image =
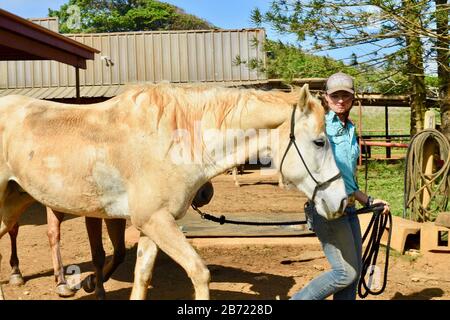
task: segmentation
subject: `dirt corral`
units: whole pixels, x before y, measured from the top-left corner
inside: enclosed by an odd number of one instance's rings
[[[226,238],[217,237],[221,231],[217,229],[207,237],[200,237],[199,233],[207,231],[194,227],[203,223],[191,210],[188,214],[196,222],[190,227],[193,235],[196,231],[198,236],[189,238],[209,267],[211,274],[211,299],[287,299],[315,276],[329,268],[316,237],[299,232],[302,236],[288,236],[293,230],[272,231],[285,236],[275,237],[244,238],[240,237]],[[3,256],[1,278],[6,299],[61,299],[53,292],[55,287],[49,247],[46,232],[45,210],[40,206],[36,204],[22,216],[18,244],[21,269],[26,281],[23,286],[15,287],[8,284],[10,243],[8,235],[0,240],[0,249]],[[222,175],[214,179],[215,195],[212,202],[204,210],[219,215],[224,211],[235,216],[251,216],[258,212],[272,220],[282,217],[302,218],[301,212],[305,199],[296,191],[278,189],[276,176],[262,176],[256,171],[240,176],[241,188],[235,187],[231,176]],[[434,253],[413,257],[393,253],[390,260],[387,290],[380,296],[370,296],[366,299],[450,299],[450,254]],[[192,299],[193,288],[185,272],[165,254],[159,253],[147,299]],[[65,266],[73,265],[80,268],[83,278],[92,270],[89,246],[83,218],[68,215],[62,225],[62,255]],[[125,262],[105,285],[108,299],[128,299],[131,291],[136,253],[136,246],[130,237]],[[80,290],[72,299],[95,299],[94,295]],[[112,253],[112,247],[104,234],[105,248],[108,256]],[[224,229],[223,233],[232,233],[237,230]],[[256,235],[260,229],[253,229]],[[186,232],[189,237],[189,225]]]

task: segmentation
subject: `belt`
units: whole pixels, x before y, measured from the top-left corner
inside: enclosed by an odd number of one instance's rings
[[[355,206],[356,200],[354,194],[352,194],[348,196],[348,200],[347,207],[351,207]]]

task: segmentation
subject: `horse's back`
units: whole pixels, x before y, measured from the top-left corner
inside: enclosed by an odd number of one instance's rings
[[[114,149],[119,149],[127,138],[126,132],[108,124],[108,119],[102,119],[101,111],[90,107],[72,106],[21,96],[8,96],[0,100],[1,159],[0,168],[3,172],[1,177],[16,181],[23,189],[37,200],[48,206],[64,212],[100,216],[104,215],[105,208],[110,207],[114,217],[122,217],[127,214],[126,208],[119,208],[124,203],[125,185],[120,172],[114,165],[111,155]],[[118,200],[121,204],[117,205]]]

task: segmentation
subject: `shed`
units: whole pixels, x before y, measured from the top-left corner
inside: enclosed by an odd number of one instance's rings
[[[79,69],[86,69],[87,65],[85,60],[93,60],[98,50],[55,32],[37,24],[22,18],[0,8],[0,62],[0,88],[8,88],[12,85],[13,89],[24,88],[30,88],[35,78],[35,64],[34,60],[53,60],[63,64],[75,67],[74,78],[74,88],[78,88],[77,83]],[[9,91],[4,95],[16,93],[15,91]],[[46,76],[50,77],[53,75],[49,74]]]

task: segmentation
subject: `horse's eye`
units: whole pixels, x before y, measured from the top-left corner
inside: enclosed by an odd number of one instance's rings
[[[322,138],[318,139],[317,139],[313,141],[316,146],[319,147],[324,147],[325,145],[325,140]]]

